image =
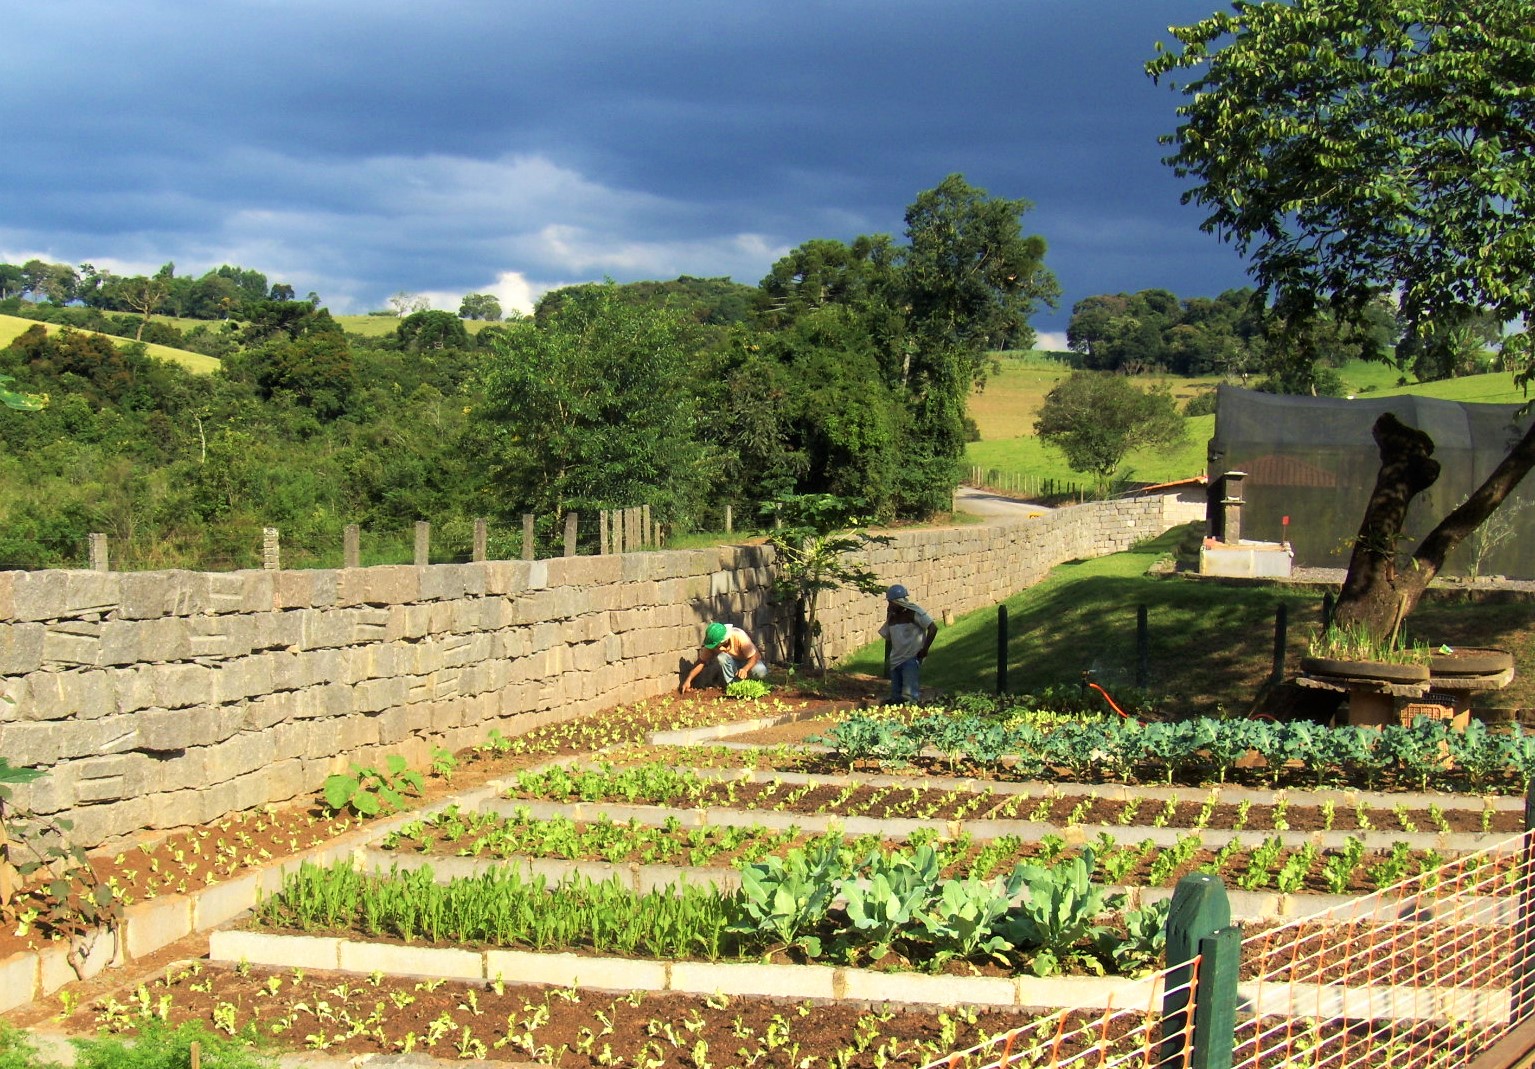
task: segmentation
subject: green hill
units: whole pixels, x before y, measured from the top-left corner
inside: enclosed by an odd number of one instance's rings
[[[1002,367],[981,390],[972,392],[967,408],[982,437],[966,447],[966,464],[1028,479],[1081,483],[1091,481],[1069,469],[1063,457],[1033,436],[1032,430],[1039,408],[1049,390],[1072,370],[1068,363],[1054,355],[1041,353],[997,353]],[[1527,399],[1508,371],[1402,386],[1396,385],[1402,373],[1390,364],[1352,361],[1339,370],[1347,391],[1358,395],[1387,396],[1410,394],[1471,403],[1522,403]],[[1143,482],[1166,482],[1202,474],[1206,466],[1206,444],[1214,429],[1213,415],[1188,418],[1188,436],[1181,447],[1133,452],[1125,460],[1131,479]],[[1193,379],[1162,375],[1131,377],[1138,386],[1167,385],[1180,402],[1212,388],[1221,380],[1215,377]]]
[[[220,361],[213,357],[157,344],[146,343],[145,347],[148,354],[157,358],[176,363],[196,373],[209,373],[220,367]],[[34,325],[38,325],[38,321],[9,315],[0,314],[0,348],[7,346],[17,337]],[[55,333],[64,328],[53,324],[42,323],[43,327],[51,333]],[[128,340],[110,335],[101,335],[108,338],[116,345]]]

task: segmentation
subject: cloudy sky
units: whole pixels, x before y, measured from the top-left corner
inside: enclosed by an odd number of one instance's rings
[[[228,263],[257,269],[344,314],[383,308],[395,292],[425,293],[451,311],[465,292],[491,292],[525,310],[542,291],[571,282],[725,275],[755,285],[777,257],[808,239],[902,232],[904,207],[951,172],[996,195],[1034,202],[1023,228],[1044,237],[1064,294],[1060,309],[1034,320],[1041,332],[1063,332],[1072,302],[1090,294],[1165,287],[1183,296],[1210,295],[1247,281],[1235,252],[1198,229],[1199,214],[1178,204],[1182,185],[1160,161],[1179,97],[1141,72],[1168,25],[1194,22],[1224,5],[1220,0],[542,0],[54,0],[9,6],[0,38],[1,262],[39,258],[139,274],[172,260],[183,276]]]

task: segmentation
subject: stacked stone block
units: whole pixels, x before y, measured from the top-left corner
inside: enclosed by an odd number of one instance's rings
[[[0,750],[13,765],[43,768],[49,775],[17,790],[18,801],[41,813],[69,815],[84,846],[138,831],[200,823],[239,810],[313,793],[328,774],[398,753],[423,768],[434,745],[456,749],[481,742],[493,726],[506,734],[674,689],[710,619],[727,619],[751,630],[771,658],[783,658],[782,608],[770,603],[773,555],[768,546],[741,546],[586,557],[311,571],[101,573],[62,571],[0,573],[0,727]],[[1114,552],[1172,525],[1162,497],[1049,511],[1034,518],[897,533],[889,545],[873,547],[865,560],[884,581],[905,583],[931,612],[965,613],[1028,586],[1061,561]],[[840,590],[823,596],[821,615],[828,658],[837,657],[872,640],[884,616],[883,599]]]

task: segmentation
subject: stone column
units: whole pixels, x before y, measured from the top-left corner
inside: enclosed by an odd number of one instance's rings
[[[343,568],[356,568],[360,566],[360,529],[358,524],[349,524],[343,530]]]
[[[414,531],[414,564],[418,567],[424,567],[429,564],[430,556],[431,524],[427,521],[416,521]]]
[[[90,533],[89,540],[90,569],[94,571],[103,572],[109,571],[109,559],[108,536],[104,533]]]

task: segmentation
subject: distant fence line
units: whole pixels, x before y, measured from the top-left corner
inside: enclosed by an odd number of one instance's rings
[[[666,535],[663,526],[653,521],[649,504],[618,509],[599,510],[596,518],[599,555],[662,547]],[[110,537],[105,533],[93,532],[88,537],[89,570],[101,572],[111,571]],[[277,527],[264,527],[262,539],[261,567],[266,570],[282,570],[281,533]],[[342,531],[342,568],[361,567],[361,527],[350,523]],[[423,567],[431,563],[431,522],[418,520],[414,526],[413,564]],[[482,562],[489,559],[489,521],[483,517],[473,520],[471,562]],[[534,513],[523,513],[521,517],[520,556],[506,559],[535,560],[537,555]],[[580,514],[571,510],[564,516],[562,557],[579,556]],[[731,528],[730,508],[726,505],[725,520],[727,534]]]
[[[1084,491],[1082,485],[1075,482],[971,465],[969,469],[969,484],[977,488],[992,490],[1032,498],[1047,498],[1070,497],[1081,501]]]

